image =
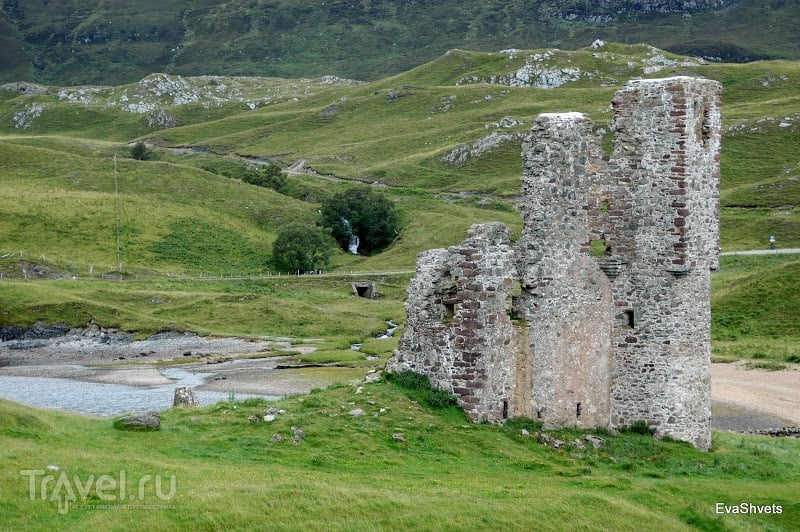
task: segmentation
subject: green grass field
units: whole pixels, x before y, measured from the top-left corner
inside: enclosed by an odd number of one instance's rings
[[[347,384],[270,404],[262,401],[226,402],[200,409],[164,411],[161,432],[135,433],[112,429],[112,421],[26,408],[0,400],[0,478],[4,486],[0,516],[6,529],[188,529],[373,530],[600,529],[683,530],[795,530],[800,524],[797,489],[800,484],[800,441],[716,432],[711,452],[700,452],[685,444],[655,440],[644,434],[599,435],[606,440],[598,450],[583,440],[584,449],[570,442],[555,450],[519,433],[524,428],[535,434],[538,426],[530,420],[512,420],[503,427],[473,424],[455,407],[429,408],[422,393],[385,382],[363,385],[363,394]],[[739,506],[781,507],[781,514],[717,514],[717,505]],[[286,410],[272,423],[247,423],[250,415],[262,417],[268,405]],[[568,442],[583,438],[581,431],[548,432],[548,436]],[[292,444],[293,426],[306,433],[297,444]],[[352,417],[350,410],[363,409],[365,416]]]

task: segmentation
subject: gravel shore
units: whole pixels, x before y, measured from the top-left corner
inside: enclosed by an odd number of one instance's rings
[[[181,364],[174,366],[205,377],[204,383],[196,388],[200,390],[278,396],[305,393],[316,387],[324,387],[337,379],[335,367],[327,374],[296,369],[276,370],[285,350],[300,350],[286,340],[258,340],[235,338],[205,337],[183,332],[162,332],[143,340],[134,340],[132,335],[113,330],[92,327],[85,329],[55,330],[44,328],[5,332],[0,343],[0,376],[58,377],[84,381],[143,386],[157,386],[172,383],[162,372],[164,362],[173,361]],[[781,371],[749,369],[742,363],[712,364],[712,425],[715,429],[742,432],[800,426],[800,370],[796,365]]]
[[[132,336],[115,330],[94,329],[72,329],[68,331],[34,330],[32,334],[19,334],[18,338],[0,342],[0,375],[34,377],[64,378],[92,382],[138,386],[158,386],[174,382],[163,374],[164,364],[201,375],[206,381],[196,389],[202,390],[273,396],[283,396],[310,391],[313,387],[323,387],[331,383],[331,378],[305,376],[297,370],[275,370],[286,351],[305,351],[313,349],[307,346],[294,346],[287,340],[259,340],[224,337],[205,337],[183,332],[162,332],[143,340],[134,340]]]

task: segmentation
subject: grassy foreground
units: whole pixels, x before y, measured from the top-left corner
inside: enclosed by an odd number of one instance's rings
[[[800,526],[800,444],[799,440],[715,433],[712,451],[700,452],[683,443],[659,441],[640,434],[607,435],[600,449],[567,445],[554,449],[520,433],[521,429],[537,430],[531,420],[510,420],[505,427],[473,424],[454,406],[430,408],[421,394],[384,381],[361,386],[341,385],[271,404],[262,401],[228,402],[200,409],[164,411],[161,432],[134,433],[115,430],[111,421],[29,408],[0,400],[0,480],[3,486],[0,514],[5,530],[126,529],[419,530],[591,530],[610,529],[797,530]],[[286,410],[272,423],[247,423],[248,415],[262,416],[269,405]],[[746,503],[749,514],[717,514],[718,503],[731,507]],[[583,433],[566,431],[549,434],[570,443]],[[782,509],[780,514],[754,513],[749,505]],[[292,444],[293,426],[303,431],[298,444]],[[350,416],[353,409],[363,409],[365,416]]]

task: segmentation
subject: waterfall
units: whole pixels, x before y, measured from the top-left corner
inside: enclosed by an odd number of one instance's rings
[[[360,244],[360,240],[358,236],[352,232],[351,224],[350,221],[345,218],[342,218],[342,221],[346,229],[346,231],[349,236],[348,251],[354,255],[358,255],[358,248]]]

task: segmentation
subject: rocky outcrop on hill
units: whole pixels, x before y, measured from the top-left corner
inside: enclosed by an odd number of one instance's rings
[[[616,54],[607,50],[606,43],[598,39],[592,43],[591,48],[597,51],[592,54],[592,62],[583,62],[579,66],[573,52],[555,49],[532,53],[516,49],[505,49],[498,53],[508,55],[509,65],[517,65],[505,72],[499,72],[489,75],[470,74],[458,79],[457,85],[488,83],[516,87],[528,87],[540,89],[555,89],[566,85],[589,81],[603,86],[618,85],[620,73],[629,78],[648,76],[664,70],[680,67],[694,67],[706,63],[701,59],[673,56],[664,51],[652,46],[645,47],[645,52],[639,56],[631,56],[624,65],[625,71],[608,67],[616,62]],[[519,64],[524,57],[524,63]]]
[[[314,95],[317,91],[331,87],[359,86],[363,82],[326,75],[317,79],[283,80],[274,78],[207,76],[188,77],[158,73],[146,77],[135,84],[115,87],[90,86],[68,87],[52,87],[22,82],[8,83],[0,86],[0,90],[22,94],[47,95],[53,97],[53,103],[35,102],[16,112],[13,117],[14,127],[18,129],[28,129],[51,105],[62,102],[83,106],[98,105],[117,109],[126,113],[145,115],[148,126],[152,129],[165,129],[178,125],[177,115],[169,109],[190,105],[198,105],[205,109],[217,108],[228,105],[238,105],[247,110],[254,110],[262,106],[294,100]]]

